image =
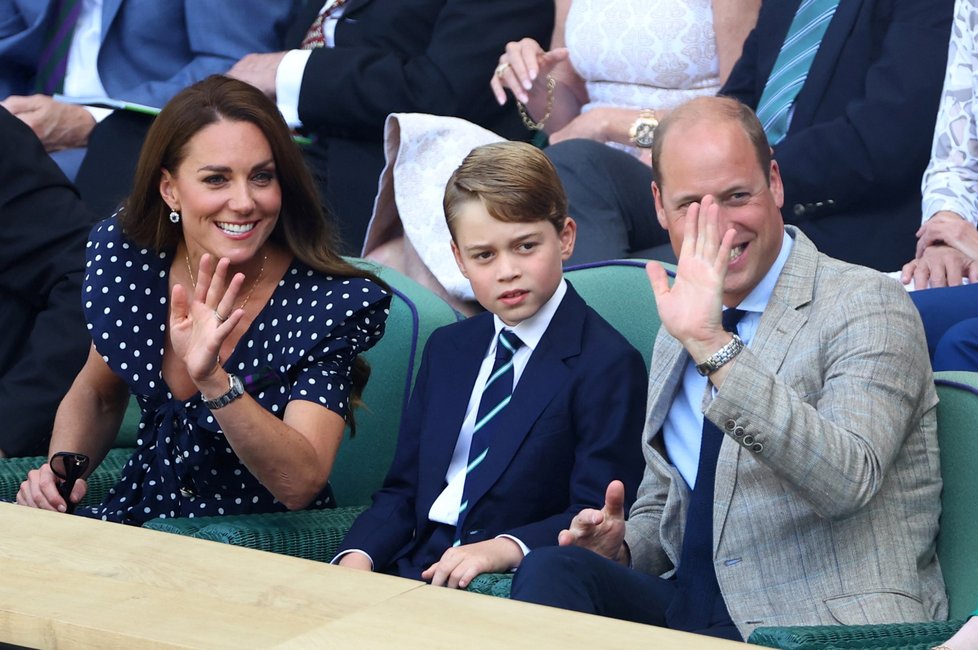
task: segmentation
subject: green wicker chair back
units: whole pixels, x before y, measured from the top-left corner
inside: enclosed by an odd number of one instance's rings
[[[646,273],[644,260],[614,260],[582,265],[568,268],[565,276],[587,303],[622,334],[642,353],[648,366],[654,341],[661,323],[657,311],[653,293]],[[664,264],[670,276],[674,275],[674,266]]]
[[[437,328],[456,321],[461,318],[447,303],[430,291],[398,272],[358,260],[351,260],[373,271],[391,287],[395,294],[383,338],[364,355],[371,367],[371,375],[363,396],[363,404],[355,413],[357,429],[352,439],[348,434],[340,448],[330,479],[339,506],[368,505],[373,492],[379,489],[392,461],[400,423],[428,336]]]
[[[942,510],[938,540],[938,555],[944,575],[949,602],[950,619],[966,618],[978,605],[978,492],[978,374],[962,372],[943,372],[936,375],[936,383],[940,402],[938,406],[938,428],[941,453],[941,471],[943,479]]]

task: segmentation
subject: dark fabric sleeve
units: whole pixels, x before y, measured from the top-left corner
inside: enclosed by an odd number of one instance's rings
[[[336,47],[313,50],[305,71],[300,92],[299,115],[306,128],[327,136],[382,139],[384,119],[392,112],[415,112],[456,116],[490,128],[494,122],[516,110],[510,103],[503,107],[497,105],[488,86],[491,75],[507,41],[530,37],[548,45],[553,26],[554,4],[548,0],[373,0],[360,11],[353,5],[338,22],[335,33]]]
[[[95,217],[84,207],[73,187],[54,164],[30,129],[6,111],[0,108],[0,112],[0,171],[0,310],[17,311],[32,322],[24,327],[25,337],[4,337],[0,345],[0,420],[0,448],[8,455],[43,453],[58,404],[84,362],[90,343],[82,314],[80,292],[86,237]]]

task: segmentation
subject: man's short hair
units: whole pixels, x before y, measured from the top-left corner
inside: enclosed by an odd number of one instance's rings
[[[463,203],[480,199],[490,215],[499,221],[526,223],[546,220],[551,223],[559,234],[563,229],[567,216],[567,197],[553,164],[541,150],[529,143],[508,141],[480,146],[472,150],[454,172],[447,183],[443,203],[447,225],[454,239],[455,235],[453,224]]]
[[[713,121],[729,121],[738,123],[748,137],[755,151],[755,157],[769,183],[772,154],[766,135],[760,122],[751,108],[735,99],[726,97],[700,97],[682,104],[668,113],[660,122],[655,132],[651,154],[656,181],[660,188],[664,185],[661,161],[664,139],[670,128],[677,124],[704,120]]]

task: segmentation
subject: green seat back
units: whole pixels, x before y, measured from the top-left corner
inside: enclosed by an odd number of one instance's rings
[[[357,427],[355,436],[351,438],[348,433],[341,446],[330,477],[338,505],[343,506],[368,505],[373,493],[380,487],[393,459],[399,427],[427,338],[436,328],[458,321],[460,317],[448,304],[431,291],[396,271],[360,260],[350,260],[376,273],[391,287],[394,294],[383,338],[364,355],[371,367],[371,375],[363,396],[363,404],[355,413]]]
[[[939,442],[941,454],[941,472],[943,480],[942,509],[938,539],[938,554],[945,580],[951,619],[965,619],[978,605],[978,536],[978,373],[960,372],[942,372],[936,374],[935,380],[940,401],[937,409]]]
[[[645,270],[645,260],[613,260],[570,267],[565,272],[565,277],[589,305],[621,333],[637,349],[642,353],[648,367],[650,361],[653,344],[661,324],[650,283]],[[674,270],[671,265],[664,265],[671,276]]]

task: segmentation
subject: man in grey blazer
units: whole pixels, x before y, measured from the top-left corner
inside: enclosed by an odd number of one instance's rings
[[[559,545],[528,554],[513,583],[514,598],[717,636],[744,640],[759,625],[858,624],[939,619],[947,616],[946,594],[935,552],[941,485],[935,414],[936,398],[923,330],[915,308],[899,284],[874,271],[822,256],[800,231],[782,222],[783,185],[762,129],[750,109],[729,98],[696,99],[664,118],[656,134],[652,158],[659,177],[652,186],[659,223],[668,230],[679,260],[676,280],[670,288],[662,266],[650,262],[649,273],[662,324],[653,352],[644,445],[646,471],[626,524],[619,482],[609,485],[604,509],[582,511],[559,537]],[[726,322],[739,312],[739,325]]]

